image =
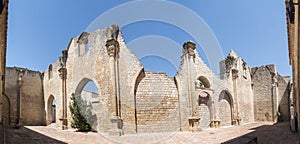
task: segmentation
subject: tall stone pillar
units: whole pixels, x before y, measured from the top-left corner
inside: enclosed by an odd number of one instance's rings
[[[185,51],[185,58],[187,61],[187,77],[188,91],[188,95],[189,105],[190,115],[188,119],[189,123],[189,126],[191,131],[195,131],[198,129],[199,125],[199,121],[200,119],[198,114],[197,103],[197,99],[195,98],[193,90],[194,90],[194,80],[192,68],[194,65],[195,52],[194,52],[196,48],[196,44],[190,41],[185,43],[184,43],[183,47]]]
[[[68,125],[67,112],[67,103],[66,86],[67,72],[66,63],[68,55],[68,51],[67,50],[63,50],[62,52],[62,56],[60,57],[59,58],[61,66],[61,68],[57,71],[59,71],[59,75],[62,80],[62,118],[59,119],[62,121],[62,130],[64,130],[68,129]]]
[[[121,135],[123,134],[122,127],[123,123],[121,117],[121,112],[120,95],[119,76],[118,63],[119,45],[118,41],[114,39],[111,39],[106,42],[106,44],[107,52],[109,56],[109,61],[111,76],[111,80],[113,87],[113,94],[111,97],[111,104],[112,116],[111,120],[112,126],[111,130],[109,133],[109,134],[114,135]]]
[[[194,110],[193,110],[196,100],[193,100],[192,92],[194,85],[194,79],[192,78],[192,74],[191,69],[193,65],[195,56],[195,54],[194,50],[196,49],[196,44],[190,41],[185,43],[184,43],[183,47],[185,51],[185,57],[187,61],[187,76],[188,92],[189,106],[190,112],[190,116],[194,116],[193,115]]]
[[[273,109],[272,107],[273,111],[272,113],[273,117],[273,122],[277,122],[278,114],[278,93],[279,95],[278,88],[278,82],[277,77],[277,73],[275,70],[275,73],[272,79],[272,89],[273,105]]]
[[[241,123],[240,122],[239,114],[238,99],[237,84],[238,74],[238,70],[236,69],[232,69],[232,76],[233,86],[234,100],[232,105],[233,105],[231,108],[232,112],[232,123],[233,125]],[[236,113],[234,112],[234,105],[236,106],[235,111],[236,109]]]
[[[25,69],[20,69],[22,68],[18,69],[17,70],[18,74],[17,87],[17,110],[16,114],[15,127],[16,128],[20,127],[21,110],[21,88],[23,81],[23,76],[25,72]]]

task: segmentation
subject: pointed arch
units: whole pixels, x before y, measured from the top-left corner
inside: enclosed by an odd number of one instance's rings
[[[137,123],[137,112],[136,101],[137,103],[136,98],[136,94],[138,86],[141,81],[145,76],[145,72],[144,69],[141,69],[135,81],[134,92],[134,106],[135,112],[134,116],[135,120],[134,118],[135,124],[135,131],[138,132]]]
[[[47,116],[46,120],[47,124],[55,123],[56,121],[56,104],[55,97],[52,95],[50,95],[47,101]]]
[[[233,119],[233,114],[234,110],[233,99],[232,95],[226,90],[222,90],[219,96],[219,117],[221,121],[221,126],[232,125]]]

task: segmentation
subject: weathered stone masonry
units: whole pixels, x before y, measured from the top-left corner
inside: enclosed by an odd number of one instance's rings
[[[70,100],[71,93],[82,94],[83,87],[90,81],[94,82],[98,89],[98,99],[93,111],[96,116],[96,122],[92,125],[95,130],[115,135],[130,133],[175,131],[179,130],[184,131],[194,131],[204,129],[210,127],[216,127],[230,125],[235,125],[252,122],[256,120],[271,121],[277,121],[279,112],[281,120],[288,120],[288,106],[289,82],[288,78],[279,76],[276,71],[275,66],[268,66],[250,69],[246,62],[242,59],[232,50],[225,59],[220,62],[220,78],[210,70],[199,56],[196,50],[196,45],[190,41],[183,44],[181,59],[181,63],[178,71],[174,77],[170,77],[162,72],[152,72],[145,70],[140,62],[137,58],[126,46],[118,26],[114,25],[104,30],[98,30],[94,32],[85,32],[76,38],[72,38],[66,51],[68,56],[65,66],[67,70],[66,82],[67,108],[66,107],[68,121],[70,121],[70,112],[68,108]],[[49,124],[52,122],[51,103],[54,98],[56,101],[56,123],[61,124],[60,120],[63,116],[62,82],[58,70],[62,68],[60,60],[49,65],[50,66],[44,72],[42,85],[36,87],[43,89],[43,93],[39,97],[43,98],[43,112],[46,112],[45,117],[45,123]]]

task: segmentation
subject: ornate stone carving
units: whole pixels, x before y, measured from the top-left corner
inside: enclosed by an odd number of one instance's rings
[[[247,70],[247,63],[243,61],[243,64],[242,65],[244,70]]]
[[[274,86],[278,86],[278,78],[277,80],[278,76],[276,75],[275,74],[272,78],[272,85]]]
[[[236,69],[232,69],[232,79],[234,79],[238,78],[238,70]]]
[[[107,47],[107,52],[110,57],[114,57],[118,54],[119,50],[119,45],[118,41],[114,39],[111,39],[107,41],[105,46]]]
[[[183,48],[185,49],[189,56],[195,57],[195,54],[196,44],[190,41],[185,43],[184,42]]]
[[[231,56],[227,56],[225,60],[226,72],[229,73],[231,68],[236,67],[237,67],[237,59],[235,57]]]

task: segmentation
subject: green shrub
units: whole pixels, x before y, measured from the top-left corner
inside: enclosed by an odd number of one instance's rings
[[[72,128],[76,128],[78,131],[83,132],[91,131],[91,128],[92,112],[91,113],[92,108],[91,104],[87,104],[87,102],[81,98],[81,95],[73,94],[72,94],[71,98],[71,102],[69,106],[71,113],[72,118],[71,125]]]

